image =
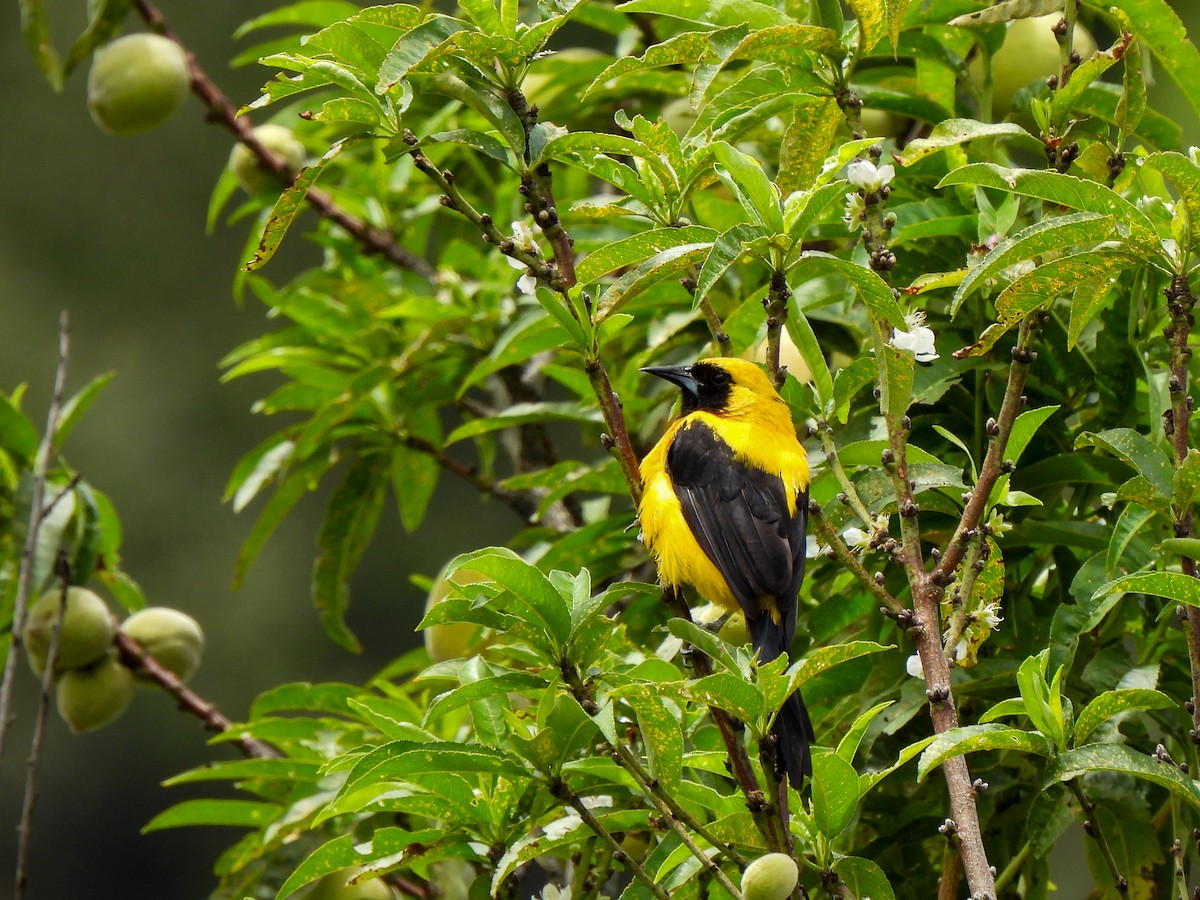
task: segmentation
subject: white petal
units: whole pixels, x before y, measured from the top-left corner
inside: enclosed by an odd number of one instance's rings
[[[846,177],[850,183],[863,190],[875,190],[878,173],[876,167],[871,161],[860,159],[856,159],[847,164]]]
[[[909,675],[915,678],[924,678],[923,666],[920,659],[919,655],[915,654],[906,659],[906,669]]]
[[[537,277],[530,271],[527,270],[525,274],[521,276],[517,284],[518,288],[523,294],[530,295],[535,295],[538,282]]]

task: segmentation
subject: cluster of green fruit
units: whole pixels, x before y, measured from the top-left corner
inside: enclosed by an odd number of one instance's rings
[[[65,594],[57,590],[44,594],[29,608],[22,636],[29,664],[37,675],[44,675],[56,629],[60,629],[53,673],[56,684],[58,711],[73,733],[80,733],[98,729],[120,717],[133,699],[135,682],[150,683],[148,678],[123,664],[114,643],[118,626],[103,599],[83,587],[70,587]],[[205,639],[198,623],[187,614],[165,607],[151,607],[130,615],[118,628],[141,647],[150,658],[184,682],[191,677],[199,666]]]
[[[120,37],[95,52],[88,82],[88,104],[94,121],[104,130],[115,135],[126,136],[144,133],[166,122],[184,102],[192,82],[186,51],[175,41],[157,34],[137,33]],[[280,188],[278,177],[265,167],[249,148],[239,143],[233,149],[228,164],[240,186],[252,196]],[[307,161],[305,148],[288,128],[268,123],[253,130],[254,137],[267,149],[283,159],[290,171],[297,171]]]

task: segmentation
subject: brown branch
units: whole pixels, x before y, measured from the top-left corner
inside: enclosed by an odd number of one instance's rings
[[[134,0],[135,9],[151,29],[179,44],[185,53],[192,92],[203,102],[210,114],[210,119],[220,123],[254,154],[261,166],[280,179],[281,184],[292,185],[295,174],[283,158],[266,147],[254,135],[250,120],[239,116],[237,109],[199,64],[194,55],[172,30],[161,11],[148,0]],[[329,194],[316,188],[309,188],[305,199],[319,215],[343,229],[369,252],[379,254],[398,266],[430,281],[436,276],[435,269],[424,259],[397,243],[393,235],[377,228],[341,209]]]
[[[766,365],[768,374],[771,378],[776,388],[781,388],[786,378],[786,370],[781,369],[779,363],[781,333],[788,315],[788,304],[791,294],[784,271],[776,269],[771,274],[768,296],[762,301],[767,313],[767,332]]]
[[[585,360],[585,368],[600,406],[608,432],[601,436],[602,443],[615,454],[627,483],[635,508],[640,507],[643,492],[638,457],[633,448],[624,417],[620,400],[614,391],[603,363],[597,358]]]

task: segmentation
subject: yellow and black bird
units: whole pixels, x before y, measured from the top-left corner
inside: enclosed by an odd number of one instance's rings
[[[703,598],[731,612],[742,610],[761,663],[788,653],[796,628],[798,592],[804,575],[806,518],[810,475],[805,451],[798,439],[787,406],[763,371],[751,362],[733,358],[711,358],[686,366],[658,366],[641,369],[678,385],[682,391],[682,412],[640,464],[644,495],[638,510],[643,537],[665,586],[693,585]],[[779,764],[797,790],[811,770],[810,743],[815,738],[809,716],[797,691],[785,702],[773,726]]]

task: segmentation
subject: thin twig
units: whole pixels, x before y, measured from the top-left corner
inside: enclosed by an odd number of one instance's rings
[[[1075,797],[1085,818],[1085,830],[1089,836],[1095,839],[1113,879],[1114,885],[1119,892],[1124,892],[1128,886],[1127,880],[1120,872],[1112,852],[1111,848],[1095,815],[1096,806],[1088,800],[1076,778],[1072,779],[1065,784]]]
[[[907,608],[888,591],[880,581],[870,574],[856,555],[850,550],[824,514],[823,510],[814,502],[809,503],[808,519],[821,543],[829,547],[838,561],[857,579],[861,586],[893,613],[898,615],[908,613]]]
[[[781,387],[786,379],[786,372],[779,367],[781,333],[788,315],[788,304],[791,294],[783,271],[776,269],[771,274],[769,292],[763,303],[767,313],[766,344],[766,369],[776,388]]]
[[[224,733],[233,727],[232,721],[227,718],[212,704],[186,686],[174,673],[160,665],[132,638],[118,628],[115,643],[122,663],[135,672],[148,678],[178,702],[180,709],[198,718],[205,729],[215,733]],[[256,739],[243,736],[230,741],[245,757],[262,759],[279,758],[281,754],[272,747]]]
[[[11,705],[17,665],[23,643],[23,637],[29,594],[35,586],[31,584],[35,551],[45,516],[44,503],[46,480],[55,447],[55,442],[65,386],[69,351],[70,317],[65,310],[60,314],[58,359],[53,391],[47,415],[47,424],[36,454],[33,468],[29,519],[27,533],[20,560],[14,606],[10,648],[5,663],[0,688],[0,761],[2,761],[6,735],[12,719]]]
[[[253,135],[253,126],[247,117],[239,117],[237,109],[198,63],[191,52],[170,27],[162,13],[148,0],[134,0],[134,7],[150,28],[180,45],[186,56],[191,88],[208,109],[212,120],[219,122],[253,153],[263,167],[277,176],[282,183],[291,184],[295,174],[283,158],[266,147]],[[309,188],[305,200],[322,217],[342,228],[369,252],[380,254],[396,265],[429,281],[437,274],[428,262],[396,242],[395,237],[342,210],[329,194],[316,188]]]
[[[20,821],[17,828],[18,841],[14,889],[14,900],[23,900],[27,883],[27,870],[32,833],[32,821],[38,794],[37,785],[41,754],[59,649],[70,583],[64,578],[61,585],[61,592],[58,612],[55,620],[41,681],[38,704],[27,764],[26,776]]]
[[[659,900],[669,900],[669,895],[643,868],[638,862],[622,852],[620,845],[611,832],[600,823],[578,795],[560,780],[551,785],[551,793],[578,813],[582,821],[616,853],[621,852],[624,863],[636,880],[640,882]]]

